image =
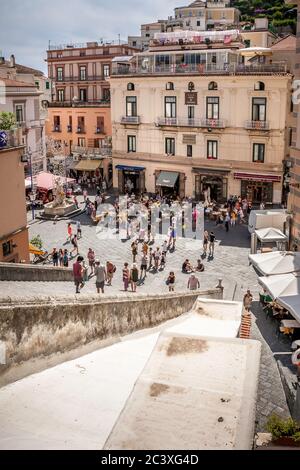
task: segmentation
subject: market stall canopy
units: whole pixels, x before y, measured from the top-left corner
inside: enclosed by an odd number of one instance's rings
[[[257,237],[260,241],[264,243],[275,242],[282,242],[287,241],[287,236],[280,230],[276,228],[270,227],[268,228],[263,228],[255,231]]]
[[[264,288],[268,291],[271,297],[275,300],[279,298],[279,297],[288,296],[300,295],[300,275],[292,274],[285,274],[283,275],[277,275],[259,278],[259,282],[262,286]]]
[[[265,276],[293,273],[294,272],[300,272],[300,253],[294,252],[286,252],[277,251],[269,253],[248,255],[252,264],[259,272]]]
[[[61,179],[63,183],[73,183],[76,181],[73,179],[64,177],[45,172],[42,172],[37,175],[34,176],[34,186],[40,189],[50,190],[54,189],[55,185],[55,180],[60,179]],[[31,186],[31,180],[30,178],[26,178],[25,182],[29,181]]]
[[[75,170],[78,171],[94,171],[101,167],[102,165],[102,161],[96,160],[82,160],[75,166]]]
[[[29,244],[29,253],[35,255],[43,255],[44,253],[43,251],[39,249],[35,246],[30,243]]]
[[[158,177],[156,184],[158,186],[165,187],[174,188],[179,176],[179,173],[161,171],[161,172]]]
[[[290,313],[300,324],[300,296],[298,295],[294,295],[290,296],[283,296],[278,298],[277,301],[280,305],[290,312]]]

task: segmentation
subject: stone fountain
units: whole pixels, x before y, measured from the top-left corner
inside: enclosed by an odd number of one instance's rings
[[[63,185],[59,177],[55,181],[54,192],[55,198],[53,202],[49,203],[44,206],[44,215],[47,217],[62,217],[77,211],[77,207],[76,204],[66,198],[66,197]]]

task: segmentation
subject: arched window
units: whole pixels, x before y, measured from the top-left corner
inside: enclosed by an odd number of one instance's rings
[[[208,86],[208,90],[218,90],[218,84],[216,82],[212,81],[213,82],[210,82]]]
[[[265,89],[265,83],[260,81],[259,81],[255,83],[254,88],[255,91],[264,91]]]
[[[191,92],[195,90],[195,86],[193,82],[189,82],[188,86],[188,90]]]
[[[128,91],[134,91],[135,89],[135,85],[132,83],[128,83],[127,88]]]
[[[174,83],[172,82],[168,82],[166,85],[166,90],[174,90]]]

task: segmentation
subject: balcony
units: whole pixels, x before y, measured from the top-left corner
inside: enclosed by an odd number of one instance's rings
[[[136,124],[136,125],[140,124],[140,116],[123,116],[121,119],[121,123],[124,124]]]
[[[268,121],[246,121],[245,124],[245,128],[248,130],[259,130],[266,131],[270,130],[270,126]]]
[[[63,79],[58,79],[57,77],[52,78],[51,80],[60,84],[70,82],[82,82],[101,81],[105,81],[106,79],[107,78],[103,75],[93,75],[95,76],[90,76],[82,77],[78,76],[66,77],[61,78]]]
[[[53,132],[57,132],[55,133],[61,132],[61,126],[59,125],[54,125],[53,130]]]
[[[200,126],[203,128],[220,129],[225,128],[226,126],[226,122],[225,120],[213,119],[202,119],[201,122]]]
[[[67,108],[71,107],[75,108],[94,107],[110,107],[110,100],[93,100],[83,101],[75,100],[77,101],[72,100],[74,101],[54,101],[49,103],[48,107],[51,108]]]
[[[102,134],[106,133],[104,131],[104,127],[97,127],[95,131],[95,134]]]
[[[86,132],[85,127],[83,126],[78,126],[76,132],[78,134],[85,134]]]
[[[166,126],[187,127],[202,127],[201,125],[201,121],[200,119],[192,118],[193,119],[187,118],[171,118],[159,117],[157,121],[157,125],[160,126]]]
[[[72,125],[68,125],[67,128],[67,132],[70,133],[72,132]]]
[[[102,159],[106,157],[111,157],[112,155],[112,149],[110,146],[98,147],[100,148],[90,147],[72,146],[72,153],[76,156],[81,156],[82,158],[93,159]]]

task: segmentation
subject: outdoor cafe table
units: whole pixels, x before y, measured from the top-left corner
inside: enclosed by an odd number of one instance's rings
[[[299,329],[300,327],[300,323],[295,320],[282,320],[281,323],[282,327],[284,328]]]

